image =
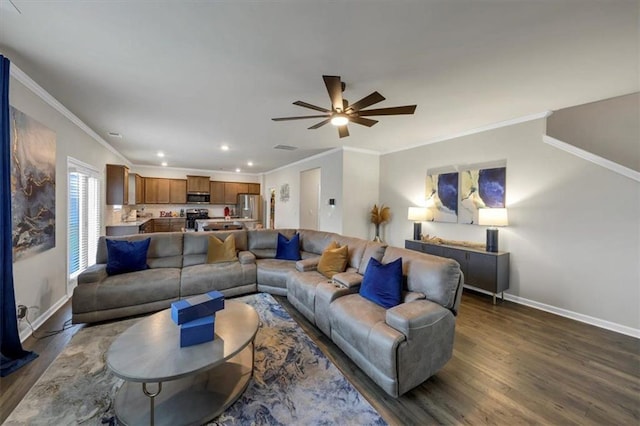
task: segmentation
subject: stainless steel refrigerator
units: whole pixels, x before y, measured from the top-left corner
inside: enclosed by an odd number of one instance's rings
[[[262,199],[261,195],[249,194],[238,194],[237,200],[236,213],[240,218],[248,219],[252,219],[257,221],[262,222]]]

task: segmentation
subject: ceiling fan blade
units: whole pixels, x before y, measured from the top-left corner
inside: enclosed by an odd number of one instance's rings
[[[327,119],[320,122],[308,128],[309,129],[316,129],[330,122],[330,120],[332,119],[328,118]]]
[[[369,119],[352,115],[350,117],[349,115],[349,120],[354,123],[370,127],[377,123],[379,121],[375,120]]]
[[[296,101],[292,104],[299,106],[315,110],[323,112],[330,112],[330,110],[301,101]]]
[[[357,113],[361,116],[369,116],[388,115],[392,115],[413,114],[417,106],[418,105],[407,105],[409,106],[404,106],[384,108],[375,109],[360,111]]]
[[[333,110],[343,110],[342,90],[342,86],[340,76],[329,76],[323,75],[323,79],[325,83],[333,108]]]
[[[342,126],[338,126],[339,137],[341,138],[350,136],[349,135],[349,132],[346,124]]]
[[[327,117],[326,113],[325,115],[316,115],[304,116],[288,117],[272,118],[273,121],[278,121],[297,120],[301,119],[318,118],[323,118]]]
[[[382,101],[386,99],[378,92],[376,91],[361,99],[348,107],[347,110],[358,111],[369,106]]]

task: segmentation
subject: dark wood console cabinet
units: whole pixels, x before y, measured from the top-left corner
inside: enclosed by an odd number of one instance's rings
[[[405,248],[429,254],[453,259],[458,262],[464,275],[465,283],[467,285],[488,291],[493,294],[493,303],[496,304],[496,294],[500,292],[503,300],[504,298],[503,292],[509,288],[509,267],[510,257],[508,252],[500,252],[494,253],[465,247],[446,245],[433,244],[414,240],[405,240]]]

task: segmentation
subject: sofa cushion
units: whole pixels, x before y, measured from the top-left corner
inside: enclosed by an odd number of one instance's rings
[[[401,302],[402,294],[402,258],[399,258],[392,262],[384,265],[372,257],[367,268],[359,291],[361,296],[385,308],[390,308],[396,306]]]
[[[426,298],[439,304],[455,312],[456,296],[461,277],[461,271],[458,263],[454,260],[395,247],[388,247],[383,258],[383,263],[388,263],[401,257],[403,262],[403,273],[406,277],[407,290],[425,294]]]
[[[281,229],[277,230],[267,229],[263,229],[259,230],[253,230],[247,231],[248,249],[250,251],[258,258],[275,258],[278,235],[280,233],[289,239],[295,235],[296,231],[293,229]]]
[[[318,272],[328,278],[332,278],[335,274],[344,272],[347,264],[348,247],[346,246],[339,247],[338,243],[334,241],[324,250],[319,260],[317,267]]]
[[[108,237],[108,239],[114,240],[138,241],[151,238],[150,244],[147,254],[147,264],[151,269],[158,268],[182,268],[183,238],[184,233],[180,232],[163,232],[165,233],[143,234],[136,234],[127,236],[115,237]],[[107,236],[100,236],[98,243],[96,258],[96,263],[107,264],[107,251],[106,242]]]
[[[208,237],[207,263],[211,264],[214,263],[230,262],[239,260],[236,254],[235,241],[233,235],[229,235],[223,242],[214,235]]]
[[[360,266],[362,262],[364,253],[367,246],[368,241],[360,238],[350,237],[340,235],[336,235],[335,241],[341,246],[346,245],[348,248],[348,266],[356,269],[357,270]]]
[[[292,260],[296,261],[301,259],[300,252],[300,236],[296,233],[291,239],[287,239],[284,235],[278,234],[277,244],[276,251],[276,259],[283,260]]]
[[[180,296],[185,297],[193,295],[205,293],[212,290],[222,291],[227,289],[256,283],[256,264],[242,264],[239,262],[223,262],[225,263],[199,264],[182,268],[181,283],[181,291]]]
[[[178,299],[180,292],[180,268],[156,268],[110,276],[96,284],[84,284],[77,287],[78,291],[74,291],[73,299],[74,313],[99,311],[124,307],[148,304],[155,301]]]
[[[364,275],[366,271],[368,265],[371,258],[373,258],[381,262],[383,258],[387,245],[379,242],[369,241],[366,245],[360,264],[358,268],[358,273]]]
[[[209,236],[214,236],[223,241],[232,234],[234,238],[235,249],[240,251],[247,250],[247,231],[243,230],[233,230],[231,231],[192,232],[184,233],[184,254],[183,266],[189,266],[197,264],[202,264],[207,262],[207,257],[209,240]]]
[[[302,272],[294,271],[287,274],[286,286],[287,290],[287,298],[293,305],[311,321],[315,323],[315,303],[316,287],[321,283],[326,283],[328,278],[316,271]]]
[[[256,259],[257,271],[257,283],[271,287],[286,288],[286,281],[288,273],[296,270],[296,262],[292,261],[275,259]]]
[[[335,241],[338,234],[322,231],[303,229],[299,230],[300,238],[300,247],[302,251],[319,255],[328,247],[331,242]]]
[[[114,240],[108,239],[106,241],[108,256],[106,270],[108,275],[114,275],[143,270],[148,269],[147,260],[147,254],[150,242],[150,237],[139,241]]]

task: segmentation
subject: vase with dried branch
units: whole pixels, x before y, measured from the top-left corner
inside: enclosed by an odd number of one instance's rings
[[[375,224],[375,232],[376,232],[374,240],[377,241],[381,241],[380,236],[380,225],[381,225],[389,221],[391,216],[390,209],[389,207],[383,204],[379,207],[375,203],[372,209],[370,217],[371,223]]]

